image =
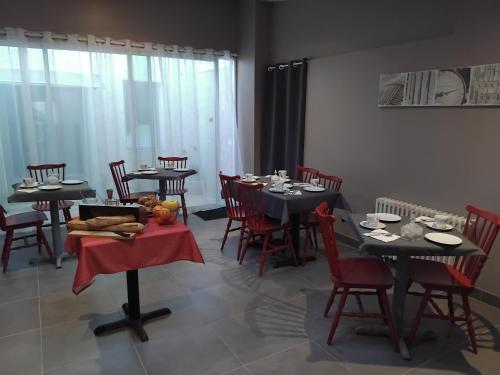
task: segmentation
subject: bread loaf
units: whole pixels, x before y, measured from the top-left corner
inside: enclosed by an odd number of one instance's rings
[[[144,225],[140,223],[130,222],[113,225],[104,226],[100,227],[96,227],[88,224],[88,220],[86,221],[76,220],[72,220],[67,223],[68,228],[71,230],[94,230],[105,231],[119,231],[133,233],[138,233],[144,231]]]
[[[112,225],[116,225],[124,223],[128,223],[135,222],[136,220],[134,215],[127,215],[123,216],[100,216],[90,219],[86,220],[87,225],[93,230],[104,227]]]

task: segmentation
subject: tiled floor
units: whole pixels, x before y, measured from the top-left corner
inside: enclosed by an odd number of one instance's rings
[[[240,266],[235,263],[236,236],[230,237],[224,254],[218,249],[226,220],[205,222],[192,215],[189,222],[206,260],[205,265],[182,262],[140,271],[142,310],[168,305],[173,311],[171,316],[148,323],[146,328],[151,340],[143,344],[127,331],[121,331],[96,338],[91,329],[101,323],[115,319],[120,315],[119,308],[126,295],[125,276],[121,274],[99,277],[93,286],[78,296],[72,295],[71,288],[76,260],[65,261],[63,269],[57,270],[48,265],[28,266],[28,258],[37,254],[31,250],[23,250],[13,255],[9,272],[0,278],[0,373],[8,375],[21,374],[121,374],[228,374],[237,375],[260,374],[494,374],[500,373],[500,311],[477,301],[473,302],[480,349],[478,356],[468,350],[468,338],[464,330],[441,321],[424,321],[422,331],[431,329],[437,333],[437,340],[418,344],[412,349],[413,361],[403,361],[385,338],[357,336],[352,329],[362,321],[352,318],[342,318],[333,346],[325,344],[331,318],[321,317],[330,286],[326,259],[320,254],[317,261],[298,268],[266,269],[263,279],[256,278],[257,252],[251,250],[245,264]],[[407,310],[408,322],[412,319],[418,299],[409,296]],[[353,249],[341,248],[342,256],[356,255]],[[375,309],[375,300],[365,299],[366,309]]]

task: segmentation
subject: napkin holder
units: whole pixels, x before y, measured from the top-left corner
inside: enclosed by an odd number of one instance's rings
[[[117,216],[134,215],[136,221],[143,224],[147,224],[149,219],[146,211],[144,207],[139,205],[115,206],[94,205],[86,204],[79,204],[79,214],[80,220],[86,220],[91,219],[98,216]]]

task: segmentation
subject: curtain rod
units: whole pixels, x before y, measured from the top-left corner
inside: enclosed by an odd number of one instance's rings
[[[40,32],[25,31],[24,34],[27,38],[40,39],[44,38],[44,33]],[[68,41],[68,34],[59,34],[51,33],[51,39],[59,41]],[[111,40],[110,44],[114,46],[126,46],[126,40]],[[131,41],[130,46],[134,48],[145,48],[146,43],[142,42],[135,42]],[[207,54],[207,49],[193,49],[193,54]],[[88,43],[88,38],[84,36],[77,35],[77,41],[84,43]],[[96,37],[94,42],[101,44],[106,44],[106,38]],[[164,50],[168,52],[172,52],[176,50],[173,46],[165,46]],[[214,51],[214,55],[219,56],[223,56],[226,54],[222,51]],[[8,32],[4,29],[0,29],[0,36],[6,36]],[[187,47],[176,48],[178,52],[187,52]],[[152,49],[158,51],[158,43],[152,43]],[[233,53],[229,53],[231,57],[237,57],[238,55]]]

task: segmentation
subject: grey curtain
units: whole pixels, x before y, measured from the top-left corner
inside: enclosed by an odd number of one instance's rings
[[[261,134],[261,174],[272,174],[275,170],[286,169],[291,177],[295,177],[297,164],[303,164],[306,94],[307,72],[307,61],[303,59],[280,64],[266,66],[264,88],[264,95],[263,114]]]

